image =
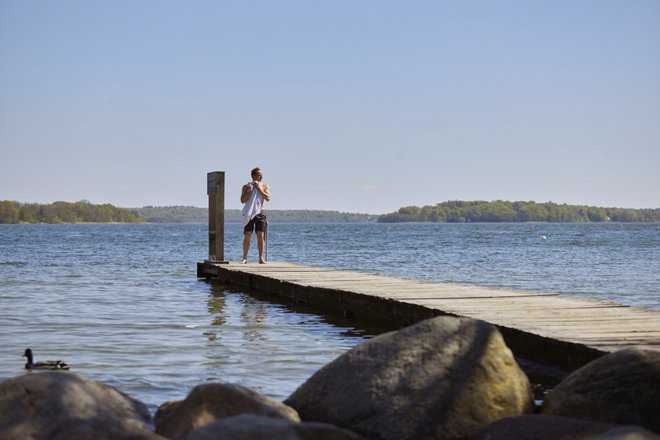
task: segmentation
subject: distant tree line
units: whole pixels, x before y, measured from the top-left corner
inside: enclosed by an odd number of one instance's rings
[[[538,221],[543,222],[660,222],[660,209],[637,209],[611,208],[526,201],[448,201],[434,205],[402,207],[396,212],[379,216],[365,214],[318,210],[267,210],[269,221],[276,222],[324,223],[365,222],[520,222]],[[22,203],[4,200],[0,202],[0,223],[54,223],[105,222],[132,223],[148,222],[157,223],[208,223],[208,208],[185,206],[146,207],[132,209],[116,207],[110,204],[92,204],[85,200],[77,202],[56,202],[49,204]],[[242,222],[241,211],[237,209],[225,210],[225,222]]]
[[[351,213],[335,211],[317,210],[270,210],[266,212],[270,221],[277,222],[294,222],[317,223],[333,223],[356,222],[375,222],[379,216],[359,213]],[[236,210],[240,220],[240,211]]]
[[[558,204],[552,202],[538,203],[531,201],[518,201],[514,202],[498,200],[496,201],[447,201],[434,205],[402,207],[396,212],[383,215],[378,218],[378,222],[448,222],[452,223],[465,222],[602,222],[608,221],[623,222],[660,222],[660,209],[640,209],[608,208],[578,205]]]
[[[149,223],[208,223],[208,209],[189,206],[146,206],[141,208],[135,208],[135,211]]]
[[[378,216],[374,215],[320,210],[267,210],[268,219],[272,222],[281,222],[322,223],[361,222],[376,221]],[[138,208],[134,210],[148,222],[157,223],[208,223],[208,209],[189,206],[167,206],[161,207],[147,206],[142,208]],[[226,209],[225,214],[225,221],[230,223],[242,221],[241,209]]]
[[[137,223],[145,221],[133,210],[116,207],[110,204],[92,204],[88,201],[70,202],[64,202],[60,201],[49,204],[23,203],[5,200],[0,202],[0,224],[31,223],[69,223],[92,222],[104,223],[106,222]]]

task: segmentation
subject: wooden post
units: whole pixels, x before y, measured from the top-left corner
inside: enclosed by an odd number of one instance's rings
[[[225,172],[221,171],[217,171],[207,173],[207,191],[209,203],[208,207],[209,221],[208,225],[209,239],[209,257],[208,261],[212,263],[227,263],[224,258],[224,207],[225,185]]]

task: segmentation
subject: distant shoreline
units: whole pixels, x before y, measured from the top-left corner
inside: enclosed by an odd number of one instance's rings
[[[354,223],[565,223],[647,223],[660,222],[660,209],[607,208],[581,205],[558,204],[551,202],[540,203],[518,201],[448,201],[434,205],[401,207],[398,211],[382,215],[322,210],[267,210],[268,220],[273,223],[322,223],[331,224]],[[5,200],[0,202],[0,224],[135,224],[139,223],[204,224],[208,223],[208,209],[189,206],[147,206],[140,208],[121,208],[108,204],[92,204],[86,201],[72,202],[55,202],[51,204],[31,204]],[[242,215],[240,209],[225,209],[225,223],[242,223]]]
[[[308,223],[353,223],[376,222],[379,215],[323,210],[273,210],[267,209],[266,214],[270,222],[277,223],[285,222]],[[139,214],[146,222],[157,223],[208,223],[208,209],[204,208],[185,206],[158,207],[148,206],[141,208],[134,208],[135,212]],[[224,213],[226,223],[242,223],[242,212],[238,209],[226,209]]]

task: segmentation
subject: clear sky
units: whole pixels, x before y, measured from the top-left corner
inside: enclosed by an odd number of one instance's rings
[[[660,207],[660,0],[438,1],[92,1],[0,0],[0,199],[39,202],[87,200],[130,207],[146,205],[206,205],[206,171],[227,170],[229,207],[238,209],[240,185],[248,181],[250,168],[260,164],[273,191],[272,209],[328,209],[380,213],[411,204],[429,204],[456,199],[549,201],[631,207]]]

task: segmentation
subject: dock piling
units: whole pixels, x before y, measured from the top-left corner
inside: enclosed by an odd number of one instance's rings
[[[207,173],[208,214],[209,254],[208,262],[216,264],[224,264],[228,263],[224,257],[224,214],[225,184],[225,171],[215,171]]]

